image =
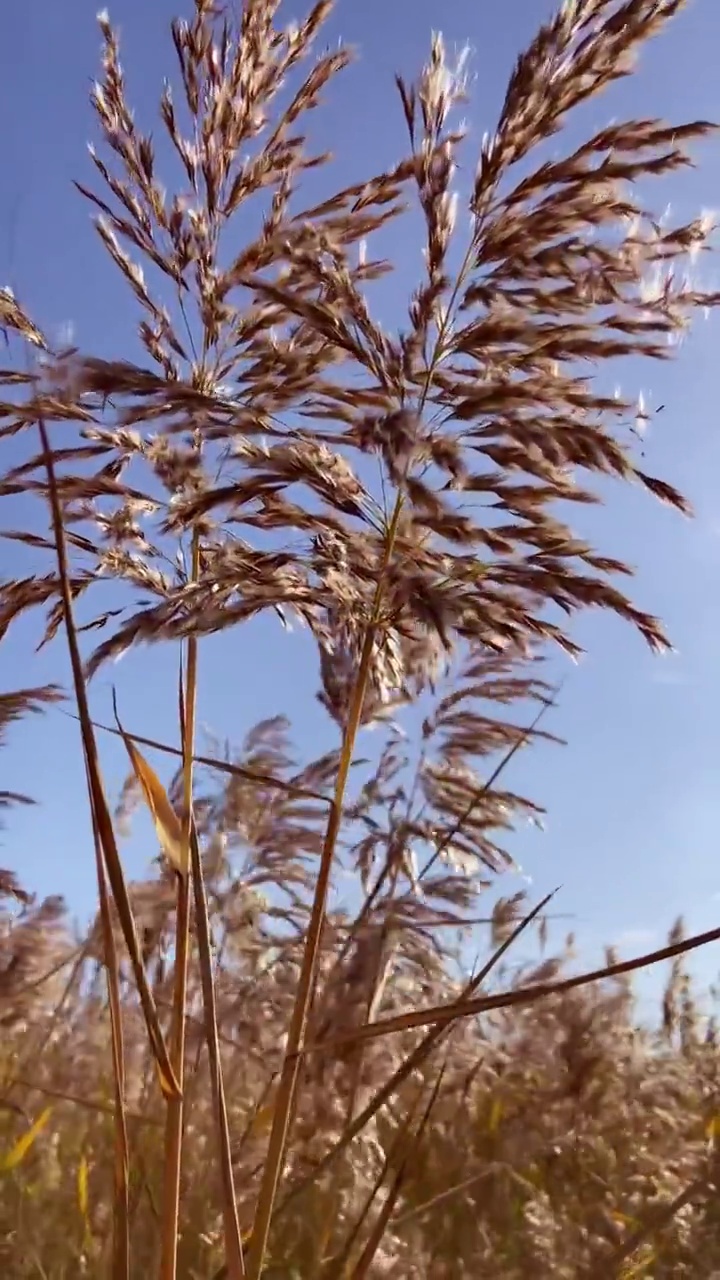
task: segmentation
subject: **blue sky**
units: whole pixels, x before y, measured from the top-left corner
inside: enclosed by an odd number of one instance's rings
[[[588,656],[568,676],[552,726],[570,746],[533,751],[513,769],[512,782],[548,807],[547,833],[522,832],[511,847],[539,893],[561,883],[558,909],[570,913],[584,951],[621,939],[629,952],[660,944],[668,926],[680,911],[694,930],[712,927],[720,918],[720,867],[716,850],[720,810],[720,672],[718,665],[720,537],[720,441],[717,430],[718,318],[700,321],[672,364],[625,368],[622,388],[666,407],[647,439],[647,469],[673,480],[694,502],[697,518],[686,522],[637,491],[613,492],[606,507],[582,525],[609,554],[620,554],[636,565],[635,599],[664,618],[678,656],[654,659],[625,625],[592,614],[576,628]],[[0,225],[0,283],[10,282],[38,321],[53,334],[71,321],[78,346],[105,355],[134,355],[135,307],[89,226],[89,210],[70,183],[90,177],[85,145],[95,130],[87,94],[100,61],[94,2],[27,0],[6,10],[0,53],[0,166],[4,175]],[[424,60],[432,28],[441,28],[449,44],[471,44],[470,149],[495,122],[512,61],[551,5],[535,0],[483,5],[477,0],[339,0],[326,38],[343,38],[358,49],[357,63],[333,86],[326,109],[312,120],[313,137],[335,151],[333,182],[339,187],[398,159],[404,148],[403,124],[393,84],[395,70],[411,76]],[[93,901],[94,873],[77,728],[54,711],[17,727],[2,758],[3,786],[31,791],[41,804],[12,814],[1,840],[0,863],[13,866],[32,889],[65,892],[72,907],[84,915]],[[310,753],[328,746],[334,733],[313,701],[316,680],[310,643],[261,621],[230,637],[211,638],[202,648],[200,721],[235,740],[257,719],[280,712],[290,715]],[[720,20],[718,0],[697,0],[645,51],[638,75],[587,109],[581,125],[595,129],[624,116],[657,114],[673,120],[712,118],[717,108],[716,65]],[[123,59],[139,124],[153,128],[162,77],[173,67],[168,20],[183,8],[179,0],[115,0],[109,15],[121,28]],[[161,654],[129,655],[112,674],[98,676],[93,691],[97,713],[108,716],[110,679],[117,680],[124,721],[134,731],[172,738],[177,673]],[[62,642],[35,656],[36,624],[23,622],[0,649],[0,684],[5,688],[68,677]],[[720,146],[711,143],[701,150],[699,168],[655,193],[659,212],[669,199],[678,217],[720,206]],[[404,232],[396,238],[398,314],[381,316],[387,324],[399,319],[419,267],[419,246]],[[39,556],[2,545],[1,576],[42,568]],[[102,742],[109,789],[116,794],[126,763],[112,739]],[[130,875],[141,873],[155,849],[135,840],[128,853]],[[710,950],[700,963],[706,976],[717,973],[719,955]],[[0,514],[3,528],[24,517],[18,508]],[[293,0],[287,12],[306,8]]]

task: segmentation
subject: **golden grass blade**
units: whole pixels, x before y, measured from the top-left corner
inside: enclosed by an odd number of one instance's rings
[[[87,1217],[89,1201],[88,1190],[88,1162],[86,1156],[82,1155],[79,1163],[77,1179],[78,1195],[78,1206],[84,1221]]]
[[[153,998],[147,981],[133,916],[101,775],[98,752],[90,715],[82,663],[74,620],[64,529],[52,453],[44,420],[40,417],[38,423],[48,480],[48,494],[61,590],[64,618],[83,745],[93,821],[96,826],[104,863],[133,970],[154,1055],[157,1063],[162,1091],[167,1096],[178,1095],[179,1086],[172,1069]]]
[[[80,1159],[77,1174],[77,1194],[78,1208],[83,1224],[83,1247],[86,1247],[91,1235],[91,1227],[89,1211],[89,1167],[87,1157],[83,1154]]]
[[[271,1102],[258,1107],[253,1116],[250,1122],[248,1131],[250,1136],[256,1137],[261,1136],[266,1136],[269,1132],[271,1127],[274,1110],[274,1104]]]
[[[3,1159],[0,1168],[4,1172],[9,1172],[17,1168],[23,1161],[46,1126],[52,1113],[52,1107],[46,1107],[32,1124],[13,1146]]]
[[[187,862],[185,858],[181,823],[170,802],[165,789],[154,771],[137,748],[131,738],[125,731],[119,719],[115,692],[113,688],[113,707],[118,729],[125,746],[136,778],[140,786],[147,807],[151,815],[160,846],[167,859],[176,871],[183,875],[187,875]]]

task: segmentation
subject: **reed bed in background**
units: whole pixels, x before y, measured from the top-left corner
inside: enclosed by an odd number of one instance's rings
[[[609,393],[601,371],[623,357],[666,358],[695,310],[719,301],[702,288],[696,263],[712,229],[707,217],[673,227],[644,205],[654,178],[680,171],[712,124],[627,120],[562,149],[568,114],[632,70],[638,49],[683,7],[681,0],[575,0],[562,6],[516,62],[495,130],[483,139],[466,191],[457,183],[467,71],[436,36],[416,82],[397,81],[406,152],[394,167],[335,190],[330,157],[313,153],[305,120],[350,59],[344,48],[312,54],[333,4],[319,0],[303,22],[280,27],[276,0],[250,0],[233,12],[196,0],[189,18],[171,24],[177,76],[161,93],[162,154],[129,109],[116,35],[102,13],[103,69],[92,95],[102,145],[91,150],[97,185],[79,184],[104,245],[139,304],[141,360],[54,349],[8,291],[0,299],[11,359],[1,372],[0,434],[13,445],[0,496],[34,495],[50,530],[5,529],[48,560],[34,575],[0,583],[0,636],[29,608],[45,612],[44,642],[68,643],[98,880],[98,919],[84,939],[71,936],[61,899],[33,902],[11,872],[0,872],[0,1262],[10,1276],[302,1278],[708,1276],[720,1265],[716,1206],[717,1057],[712,1023],[700,1025],[682,956],[716,934],[685,940],[679,924],[663,953],[569,978],[569,955],[544,955],[550,900],[531,906],[520,893],[484,908],[483,895],[511,864],[512,829],[542,809],[510,789],[507,769],[517,751],[552,733],[545,660],[554,648],[576,653],[571,619],[590,606],[618,613],[656,650],[667,645],[660,624],[619,589],[630,568],[575,536],[559,514],[598,500],[597,481],[628,481],[686,513],[684,496],[639,465],[632,429],[638,406]],[[337,729],[337,747],[316,760],[295,752],[282,716],[260,723],[233,754],[199,750],[195,727],[203,683],[203,637],[265,613],[306,627],[317,646],[321,700]],[[176,743],[139,740],[120,718],[100,726],[91,712],[92,676],[129,647],[162,643],[178,674]],[[390,334],[372,317],[373,286],[394,269],[381,255],[387,228],[413,202],[425,218],[424,272],[408,300],[406,324]],[[135,800],[150,810],[164,860],[148,882],[126,885],[118,839]],[[660,958],[672,965],[658,1029],[637,1026],[628,972]],[[102,735],[121,736],[132,768],[119,807],[111,812],[102,776]],[[0,727],[63,696],[55,686],[0,695]],[[486,963],[463,981],[464,940],[483,915],[491,935]],[[538,931],[538,962],[508,969],[506,956]],[[148,756],[175,753],[176,776],[165,789]],[[339,866],[356,885],[344,905],[331,892]],[[358,763],[358,733],[376,725],[372,759]],[[114,607],[94,608],[96,582],[113,583]],[[302,198],[308,171],[327,183],[320,199]]]

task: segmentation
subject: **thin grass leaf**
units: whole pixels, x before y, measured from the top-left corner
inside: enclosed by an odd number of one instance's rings
[[[330,801],[327,795],[300,787],[284,780],[251,768],[247,768],[233,763],[202,755],[193,754],[193,763],[232,776],[242,778],[301,799],[315,800],[327,805]],[[139,744],[166,754],[182,757],[181,749],[142,735],[128,733],[127,738],[134,744]],[[110,726],[98,721],[93,721],[93,727],[103,732],[120,735],[120,730],[116,727]],[[78,718],[68,711],[70,718]]]
[[[30,1091],[34,1090],[49,1097],[86,1109],[114,1117],[115,1111],[112,1105],[100,1099],[89,1098],[83,1097],[71,1091],[56,1089],[47,1084],[38,1082],[30,1077],[17,1075],[10,1077],[8,1083],[19,1085]],[[125,1111],[126,1119],[144,1125],[159,1126],[161,1122],[157,1117],[143,1114],[129,1109]]]
[[[187,875],[187,863],[183,863],[183,844],[181,823],[170,802],[165,789],[153,769],[138,750],[130,736],[125,732],[118,715],[115,692],[113,689],[113,707],[118,729],[124,743],[136,778],[140,786],[144,799],[153,821],[154,828],[161,848],[170,865],[181,875]]]
[[[492,1178],[497,1171],[497,1166],[490,1165],[485,1169],[463,1180],[462,1182],[446,1188],[425,1202],[399,1214],[392,1220],[392,1227],[398,1228],[428,1213],[437,1207],[443,1205],[457,1195],[474,1187],[483,1181]]]
[[[86,1238],[90,1236],[89,1203],[89,1169],[87,1157],[83,1154],[79,1160],[77,1175],[77,1192],[78,1208],[83,1222]]]
[[[52,1107],[46,1107],[32,1124],[18,1140],[4,1157],[0,1166],[3,1172],[9,1172],[15,1170],[23,1161],[46,1126],[52,1113]]]

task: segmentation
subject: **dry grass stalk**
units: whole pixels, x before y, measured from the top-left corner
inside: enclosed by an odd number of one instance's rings
[[[681,955],[720,940],[720,926],[630,960],[605,965],[588,973],[578,974],[559,982],[543,983],[487,997],[481,997],[427,1010],[417,1010],[391,1018],[379,1020],[332,1042],[332,1047],[364,1041],[424,1026],[451,1022],[460,1017],[471,1017],[483,1012],[529,1002],[609,978],[618,977]],[[317,1044],[306,1046],[305,1052],[323,1052],[328,1046],[324,1040]]]
[[[175,977],[173,993],[172,1036],[172,1061],[180,1086],[178,1097],[169,1101],[166,1120],[160,1280],[175,1280],[177,1268],[184,1116],[183,1084],[185,1073],[185,1048],[190,931],[191,875],[190,843],[193,820],[193,752],[194,748],[198,669],[197,640],[191,636],[187,642],[187,672],[184,693],[181,672],[179,708],[180,735],[183,749],[182,766],[183,817],[180,838],[175,941]],[[199,535],[193,530],[190,582],[196,581],[199,568]]]
[[[91,811],[105,964],[109,998],[115,1098],[115,1188],[113,1220],[114,1231],[112,1273],[114,1280],[130,1280],[129,1151],[125,1102],[125,1056],[118,963],[111,919],[106,866],[115,852],[111,840],[108,846],[103,846],[103,834],[109,824],[107,809],[102,813],[104,798],[93,734],[89,722],[87,703],[72,612],[72,602],[69,586],[63,523],[52,454],[44,420],[41,416],[37,421],[47,472],[50,509],[62,596],[65,625],[69,646],[82,733],[88,789]],[[163,1071],[163,1059],[158,1053],[158,1066]],[[159,1047],[164,1051],[164,1043],[159,1040]],[[160,1030],[156,1018],[154,1027]]]
[[[211,1078],[210,1082],[217,1127],[220,1166],[222,1182],[225,1247],[229,1280],[241,1280],[245,1273],[242,1239],[238,1219],[234,1181],[231,1140],[220,1051],[217,1007],[212,967],[212,946],[203,868],[196,828],[193,823],[191,834],[191,872],[194,891],[198,941],[198,951],[202,988],[205,1029]]]
[[[101,779],[98,754],[89,713],[86,690],[72,609],[72,599],[67,568],[64,526],[48,433],[44,420],[41,416],[38,421],[48,479],[48,495],[50,504],[63,612],[71,660],[75,695],[81,728],[95,845],[103,852],[103,873],[99,882],[99,894],[104,931],[107,925],[107,896],[103,886],[106,874],[111,886],[130,955],[164,1091],[168,1096],[179,1091],[167,1053],[153,998],[148,986],[109,812]],[[113,967],[108,956],[108,972],[112,980]]]

